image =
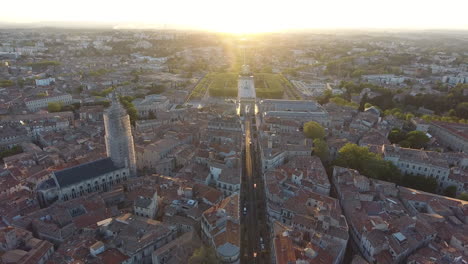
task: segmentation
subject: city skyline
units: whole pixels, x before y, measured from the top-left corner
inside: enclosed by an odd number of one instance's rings
[[[185,1],[151,2],[144,0],[63,2],[47,0],[38,3],[29,0],[1,5],[0,32],[0,264],[51,264],[74,263],[105,264],[402,264],[468,264],[468,23],[463,18],[467,5],[459,1],[340,1],[314,2],[298,1]]]
[[[115,28],[161,28],[168,27],[172,28],[197,29],[230,33],[258,33],[289,30],[294,29],[332,29],[341,28],[348,29],[363,28],[386,29],[468,29],[468,23],[464,17],[463,10],[468,9],[468,3],[460,0],[438,1],[415,1],[407,2],[400,0],[394,1],[390,4],[368,0],[348,1],[336,0],[324,2],[314,2],[299,0],[293,0],[286,3],[282,1],[267,1],[261,0],[252,2],[246,1],[228,2],[220,3],[212,0],[194,1],[181,0],[165,2],[141,0],[133,1],[131,5],[123,1],[104,1],[94,2],[86,0],[65,5],[60,1],[50,0],[39,2],[28,0],[24,3],[8,2],[4,4],[4,10],[10,10],[0,17],[0,23],[5,23],[21,26],[42,23],[54,23],[60,27],[62,23],[81,23],[85,22],[92,25],[109,25]],[[444,11],[447,7],[458,7],[450,8],[450,12]],[[21,7],[30,6],[26,9]]]

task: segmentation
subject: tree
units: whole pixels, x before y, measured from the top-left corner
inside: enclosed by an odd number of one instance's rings
[[[335,164],[339,166],[355,169],[363,173],[366,167],[367,163],[371,160],[376,158],[376,154],[370,152],[367,147],[361,147],[355,144],[348,143],[338,151],[338,157],[335,161]]]
[[[325,136],[325,131],[323,127],[318,123],[314,121],[311,121],[304,124],[304,133],[306,137],[314,139],[323,139]]]
[[[367,147],[361,147],[355,144],[349,143],[340,149],[338,153],[338,157],[334,163],[339,166],[344,167],[350,168],[358,170],[361,174],[371,178],[373,178],[393,182],[399,182],[401,178],[401,175],[397,167],[392,164],[391,162],[383,160],[381,157],[374,153],[370,152]]]
[[[367,93],[365,93],[360,102],[358,110],[362,112],[363,111],[364,111],[366,107],[365,106],[368,100],[368,96]]]
[[[13,86],[14,84],[14,82],[10,80],[0,80],[0,87],[6,87]]]
[[[450,109],[448,113],[448,115],[453,117],[456,116],[456,112],[455,109]]]
[[[460,194],[457,198],[465,201],[468,201],[468,193],[464,192]]]
[[[138,120],[138,114],[136,109],[132,102],[134,99],[133,97],[129,96],[121,96],[120,99],[120,101],[124,108],[126,109],[127,113],[129,116],[131,124],[134,125],[136,120]]]
[[[455,185],[451,185],[451,186],[446,187],[444,191],[444,195],[450,197],[454,198],[455,196],[456,198],[457,187]]]
[[[414,114],[410,113],[408,113],[407,115],[406,113],[405,120],[407,120],[408,121],[412,119],[413,117],[414,119]]]
[[[329,148],[325,140],[318,138],[317,138],[313,140],[313,154],[319,157],[323,163],[327,161],[329,156]]]
[[[399,129],[397,128],[393,128],[395,129],[392,129],[388,136],[389,141],[393,144],[395,143],[399,143],[405,139],[406,138],[406,134]]]
[[[0,152],[0,161],[4,162],[3,161],[3,158],[15,155],[23,152],[23,150],[21,146],[17,145],[11,148],[12,149],[7,149]]]
[[[189,258],[189,264],[215,264],[219,263],[218,256],[217,258],[216,253],[213,248],[204,246],[202,246],[194,251],[193,255]]]
[[[50,113],[55,112],[60,112],[62,108],[62,104],[59,102],[51,102],[49,103],[48,104],[48,110]]]
[[[368,177],[391,182],[404,186],[428,192],[435,193],[438,185],[437,180],[433,177],[426,177],[419,175],[407,175],[403,176],[395,165],[389,161],[385,161],[378,155],[369,151],[368,147],[361,147],[351,143],[348,143],[338,151],[338,157],[335,161],[334,164],[338,166],[350,168],[358,170],[363,175]]]
[[[322,96],[317,97],[317,101],[318,103],[324,105],[322,104],[327,104],[332,96],[332,91],[331,91],[327,89],[327,91],[326,89]]]
[[[408,174],[403,177],[399,183],[403,186],[416,189],[423,191],[432,193],[436,193],[437,188],[438,184],[437,180],[433,177],[427,177],[420,175],[414,175]]]
[[[406,140],[409,144],[409,146],[408,147],[417,149],[425,147],[425,145],[429,142],[429,138],[424,132],[420,131],[410,131],[406,136]]]
[[[466,119],[467,117],[468,119],[468,102],[461,102],[463,103],[459,103],[456,107],[456,110],[455,110],[458,117]]]

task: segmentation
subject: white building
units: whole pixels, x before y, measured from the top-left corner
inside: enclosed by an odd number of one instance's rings
[[[31,111],[36,111],[42,108],[46,108],[47,107],[49,103],[60,103],[63,105],[68,105],[72,103],[72,96],[69,94],[59,94],[57,95],[47,95],[44,97],[36,97],[36,98],[25,101],[26,107]]]
[[[264,100],[261,100],[259,104],[259,109],[263,114],[263,118],[275,117],[280,118],[300,120],[304,122],[315,121],[326,127],[330,125],[330,120],[329,116],[327,112],[321,105],[314,101],[310,100],[287,100],[268,99]]]
[[[392,74],[378,74],[374,75],[364,75],[361,77],[362,79],[372,83],[383,84],[390,84],[394,85],[401,84],[405,81],[406,78],[404,77],[396,76]]]
[[[441,157],[441,153],[400,147],[395,145],[383,145],[383,151],[384,159],[392,162],[400,170],[402,174],[419,175],[435,178],[439,184],[438,189],[444,188],[448,181],[448,177],[450,173],[450,168],[448,162]]]
[[[149,95],[144,98],[145,99],[138,98],[132,101],[132,102],[136,109],[139,117],[148,117],[148,116],[152,111],[154,115],[157,111],[163,110],[167,110],[169,107],[170,103],[168,98],[164,96],[156,94],[152,94],[154,95]]]
[[[48,86],[56,81],[55,78],[48,77],[50,78],[42,79],[36,79],[35,82],[36,86]]]
[[[217,189],[223,192],[224,196],[229,196],[235,193],[240,193],[240,183],[241,167],[235,166],[231,169],[223,164],[219,164],[212,162],[209,167],[210,167],[210,174],[206,183],[213,182]]]
[[[443,122],[432,122],[429,128],[431,135],[435,137],[444,145],[451,148],[454,151],[468,153],[468,125],[466,124],[449,123]]]

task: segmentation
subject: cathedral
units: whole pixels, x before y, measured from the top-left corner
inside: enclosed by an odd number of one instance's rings
[[[112,105],[104,112],[105,138],[107,157],[102,159],[79,165],[62,170],[53,172],[50,179],[44,181],[38,184],[37,189],[38,199],[42,207],[47,206],[56,201],[65,201],[76,198],[89,193],[110,190],[112,186],[126,180],[130,177],[136,177],[136,165],[134,144],[129,116],[124,108],[120,103],[115,95],[112,95]]]

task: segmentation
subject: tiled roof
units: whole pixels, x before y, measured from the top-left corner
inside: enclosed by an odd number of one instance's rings
[[[110,158],[106,158],[83,164],[59,171],[54,172],[55,177],[57,180],[58,184],[61,188],[81,182],[87,180],[92,179],[101,175],[118,170],[119,168],[115,166]]]

